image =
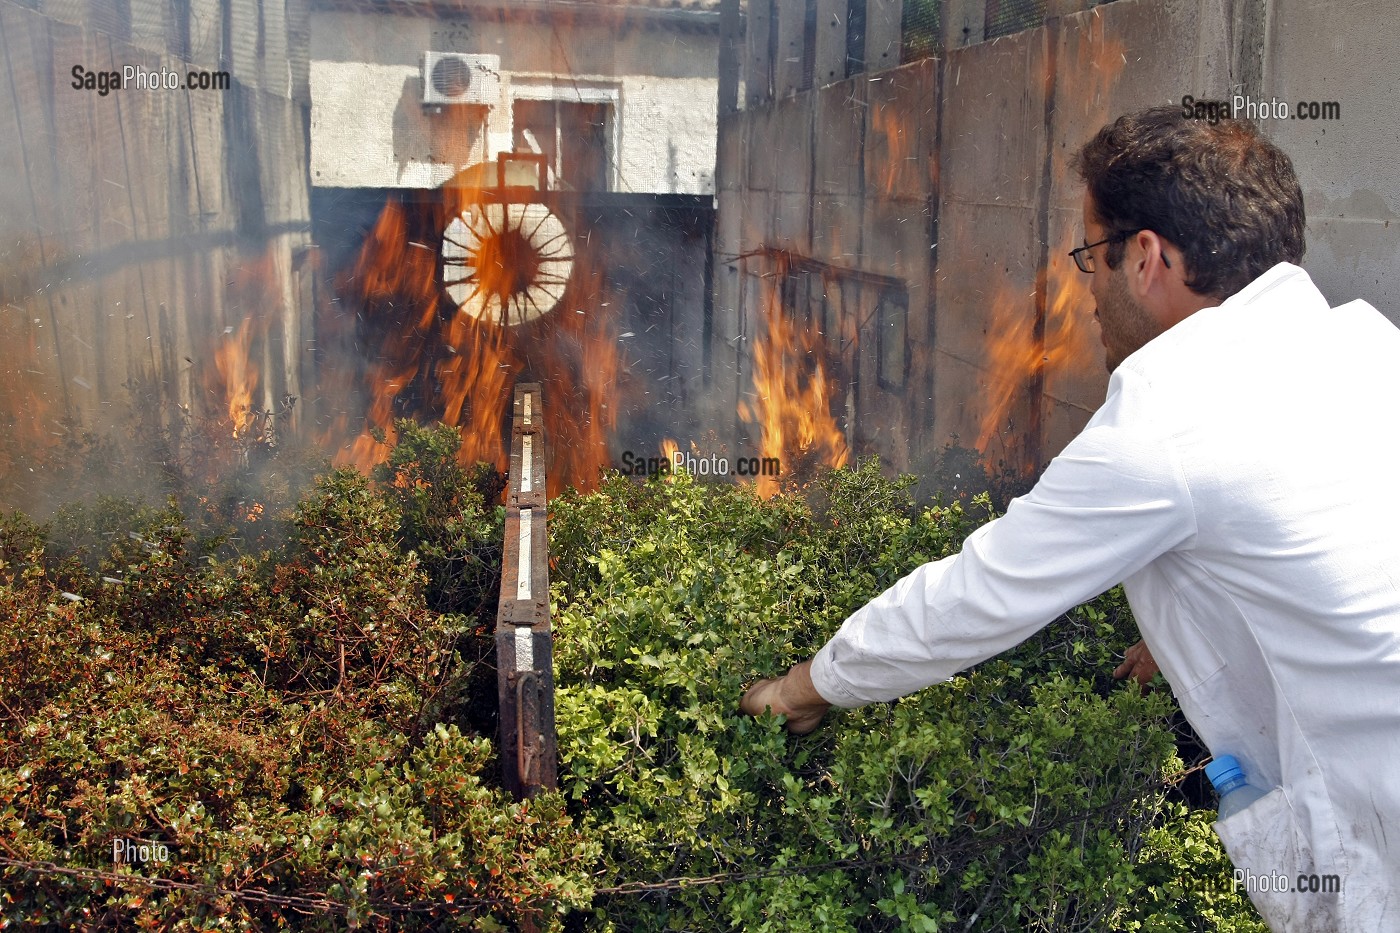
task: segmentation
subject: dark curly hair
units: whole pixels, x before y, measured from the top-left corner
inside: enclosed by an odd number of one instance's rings
[[[1302,192],[1288,156],[1260,135],[1251,122],[1227,119],[1214,124],[1184,116],[1179,107],[1157,107],[1122,116],[1099,131],[1076,156],[1075,167],[1088,188],[1105,236],[1148,228],[1180,249],[1185,257],[1190,289],[1223,300],[1281,261],[1297,263],[1303,257],[1305,216]],[[1109,243],[1106,256],[1110,269],[1121,264],[1125,246],[1121,239]]]

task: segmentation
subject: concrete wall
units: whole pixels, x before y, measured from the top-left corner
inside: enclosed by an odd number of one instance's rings
[[[311,43],[312,128],[311,149],[313,185],[324,187],[430,188],[440,185],[467,164],[488,160],[512,148],[511,101],[522,97],[610,103],[614,109],[612,190],[631,193],[705,194],[713,191],[719,37],[717,17],[702,17],[700,27],[648,22],[646,11],[614,21],[569,20],[519,16],[509,19],[461,16],[438,19],[380,13],[321,11],[312,14]],[[435,113],[422,107],[421,62],[424,50],[500,54],[503,74],[501,97],[484,122],[474,114]]]
[[[309,225],[305,135],[308,108],[305,11],[297,0],[192,0],[183,18],[176,3],[132,0],[125,15],[116,4],[0,1],[0,166],[0,267],[4,304],[0,345],[0,419],[8,436],[25,438],[0,459],[0,475],[14,466],[13,450],[107,424],[140,393],[168,427],[179,429],[179,406],[200,408],[208,402],[203,384],[219,342],[251,318],[252,362],[263,371],[263,391],[253,402],[275,408],[283,394],[301,396],[311,281],[307,253]],[[120,90],[104,95],[71,87],[75,64],[93,72],[123,67],[228,70],[232,85],[227,91]]]
[[[1058,3],[1044,26],[1002,39],[951,48],[945,56],[824,86],[764,101],[759,47],[750,28],[748,110],[721,121],[714,353],[733,392],[715,391],[709,416],[743,434],[729,399],[752,391],[748,345],[776,251],[908,283],[911,377],[903,391],[890,393],[867,377],[878,348],[866,323],[854,333],[854,344],[827,350],[850,358],[841,392],[857,400],[837,407],[860,454],[877,453],[895,468],[932,473],[946,444],[977,447],[987,462],[1034,473],[1075,435],[1102,401],[1107,382],[1087,282],[1064,254],[1081,242],[1081,187],[1068,168],[1071,155],[1100,125],[1122,112],[1192,96],[1217,100],[1236,90],[1262,97],[1342,101],[1343,121],[1333,124],[1282,121],[1266,129],[1295,158],[1310,209],[1308,268],[1334,303],[1365,296],[1400,322],[1400,233],[1392,223],[1400,197],[1392,75],[1381,79],[1343,61],[1387,62],[1377,24],[1398,18],[1380,3],[1307,5],[1286,0],[1120,0],[1077,13]],[[800,15],[802,4],[785,0],[770,30]],[[910,258],[933,257],[936,272]]]
[[[1294,119],[1264,123],[1269,134],[1293,159],[1304,186],[1308,217],[1308,250],[1304,265],[1333,305],[1359,297],[1368,300],[1400,325],[1400,118],[1400,61],[1395,54],[1400,8],[1382,0],[1334,0],[1306,3],[1295,0],[1270,0],[1264,26],[1261,82],[1257,98],[1285,101],[1337,101],[1341,106],[1341,121],[1321,122]]]
[[[935,120],[903,118],[909,114],[932,115],[938,78],[936,63],[930,60],[883,74],[877,82],[862,77],[780,100],[770,108],[752,109],[726,118],[721,127],[719,215],[712,381],[718,385],[705,398],[705,412],[745,456],[755,442],[735,420],[736,403],[753,397],[751,349],[764,333],[764,307],[787,255],[821,262],[815,274],[823,283],[829,305],[839,309],[823,330],[829,365],[840,385],[839,406],[847,413],[848,441],[857,449],[885,449],[900,470],[915,467],[908,454],[921,444],[924,422],[919,413],[931,394],[932,359],[918,353],[910,359],[902,390],[890,390],[878,371],[878,318],[876,307],[882,288],[898,283],[907,291],[909,346],[920,348],[931,345],[932,210]]]

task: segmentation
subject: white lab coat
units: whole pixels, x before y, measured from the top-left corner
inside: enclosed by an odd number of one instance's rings
[[[1274,791],[1216,827],[1236,867],[1261,876],[1340,875],[1341,894],[1260,892],[1251,896],[1273,930],[1400,931],[1400,487],[1393,472],[1400,463],[1400,331],[1364,301],[1331,309],[1301,268],[1280,263],[1219,307],[1200,310],[1131,355],[1113,372],[1105,404],[1026,495],[968,538],[961,554],[920,567],[853,615],[816,657],[811,672],[819,693],[839,707],[891,699],[939,681],[1021,642],[1064,611],[1122,581],[1141,630],[1189,721],[1214,754],[1238,757],[1251,783]]]

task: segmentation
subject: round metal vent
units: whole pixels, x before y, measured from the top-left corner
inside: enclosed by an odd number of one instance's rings
[[[573,247],[563,223],[543,203],[532,203],[473,204],[451,220],[444,232],[442,251],[444,283],[447,293],[460,310],[481,321],[499,324],[520,325],[554,310],[564,294],[573,266]]]
[[[459,97],[465,94],[469,88],[471,81],[470,67],[464,60],[454,57],[443,57],[434,64],[431,75],[431,81],[435,90],[441,94],[452,97]]]

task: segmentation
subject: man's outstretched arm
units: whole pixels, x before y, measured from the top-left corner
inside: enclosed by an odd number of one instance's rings
[[[829,704],[845,708],[894,699],[950,677],[1025,640],[1060,614],[1136,573],[1163,552],[1189,544],[1195,533],[1195,518],[1182,471],[1149,406],[1150,389],[1138,376],[1119,372],[1111,383],[1109,400],[1082,434],[1052,462],[1031,493],[1013,502],[1005,515],[972,533],[960,553],[919,567],[853,614],[812,659],[783,677],[754,685],[741,701],[745,711],[760,715],[766,708],[789,715],[789,729],[798,733],[815,728]],[[1145,678],[1151,663],[1144,648],[1134,652],[1128,669]]]

